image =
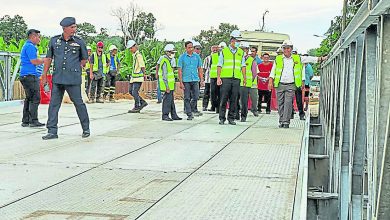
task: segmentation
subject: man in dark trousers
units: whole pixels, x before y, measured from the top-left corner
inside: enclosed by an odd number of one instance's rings
[[[41,138],[44,140],[54,139],[58,138],[57,132],[58,130],[58,114],[63,98],[64,93],[66,90],[75,107],[83,130],[82,137],[85,138],[90,136],[89,119],[86,106],[83,101],[81,94],[81,81],[82,69],[86,64],[88,57],[86,46],[82,39],[74,35],[77,29],[75,18],[71,17],[65,17],[60,23],[63,29],[63,34],[52,37],[50,41],[44,67],[44,73],[42,77],[43,83],[47,83],[47,79],[46,76],[52,61],[54,58],[53,77],[53,85],[48,113],[48,119],[47,123],[48,133]]]
[[[21,52],[20,82],[21,82],[25,92],[26,97],[24,101],[23,115],[22,122],[22,127],[41,127],[45,125],[45,124],[38,122],[38,108],[40,101],[40,76],[43,71],[38,71],[37,67],[43,65],[43,59],[39,58],[37,49],[36,45],[40,43],[40,31],[32,29],[27,32],[28,39],[24,45]]]
[[[91,90],[89,99],[89,103],[104,103],[104,100],[100,98],[102,97],[104,78],[107,73],[108,73],[110,60],[106,58],[108,57],[103,53],[104,44],[101,41],[96,44],[97,48],[96,52],[94,52],[90,58],[89,63],[90,61],[90,76],[92,80],[91,85]]]

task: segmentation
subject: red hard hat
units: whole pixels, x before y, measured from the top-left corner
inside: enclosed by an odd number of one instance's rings
[[[104,46],[103,42],[99,41],[97,44],[97,47],[104,47]]]

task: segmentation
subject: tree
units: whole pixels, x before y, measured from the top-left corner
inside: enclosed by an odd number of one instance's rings
[[[230,33],[234,30],[235,30],[239,29],[237,25],[233,25],[228,23],[221,23],[218,28],[218,29],[213,28],[212,26],[210,30],[201,30],[201,32],[198,36],[194,37],[194,40],[198,41],[203,46],[202,55],[204,57],[210,53],[209,47],[210,49],[212,45],[217,45],[221,42],[224,42],[228,44],[230,40]]]
[[[134,35],[132,35],[134,27],[131,26],[132,23],[134,26],[134,22],[137,16],[140,12],[140,7],[139,9],[138,5],[133,2],[131,2],[126,8],[120,7],[116,8],[111,11],[111,15],[117,18],[119,22],[120,29],[123,35],[123,40],[125,45],[130,38],[133,38]]]
[[[28,36],[26,36],[27,30],[27,25],[24,20],[22,16],[16,14],[13,18],[8,15],[4,15],[0,20],[0,34],[3,38],[6,43],[10,43],[12,39],[16,40],[17,43],[18,42],[22,39],[24,39]]]
[[[94,34],[95,36],[97,32],[95,26],[87,22],[83,22],[85,23],[78,24],[77,31],[77,35],[81,36],[87,44],[91,44],[94,40]]]

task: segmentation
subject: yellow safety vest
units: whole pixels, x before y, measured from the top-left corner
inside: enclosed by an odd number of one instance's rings
[[[211,61],[210,74],[210,78],[217,78],[217,66],[219,58],[219,54],[218,53],[215,53],[211,54]]]
[[[295,84],[297,87],[301,87],[302,85],[302,74],[303,66],[301,62],[301,59],[299,55],[292,55],[292,57],[294,64],[293,70],[294,72],[294,80]],[[277,55],[275,59],[275,63],[276,67],[275,70],[274,87],[278,88],[280,81],[284,66],[283,57],[285,56],[281,55]]]
[[[158,75],[159,81],[160,91],[166,91],[166,87],[165,83],[163,79],[163,72],[162,68],[165,63],[167,66],[167,76],[168,86],[171,91],[173,91],[175,87],[175,78],[173,68],[172,68],[170,60],[168,59],[164,56],[160,63],[159,68]]]
[[[223,78],[231,78],[242,79],[242,67],[241,63],[244,55],[244,51],[238,47],[236,53],[232,53],[229,47],[225,47],[222,51],[224,62],[222,68],[220,77]]]
[[[245,62],[246,64],[246,87],[247,87],[251,88],[253,85],[253,80],[252,65],[254,61],[255,61],[253,57],[249,56],[248,57]],[[243,79],[241,79],[241,83],[240,86],[244,86],[243,83]]]
[[[102,52],[102,58],[103,72],[105,75],[108,71],[107,62],[107,57]],[[98,56],[96,52],[94,52],[93,55],[94,56],[93,69],[94,72],[98,71],[99,67],[98,69]]]

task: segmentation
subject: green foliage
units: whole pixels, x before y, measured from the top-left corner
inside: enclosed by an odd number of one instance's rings
[[[27,25],[24,20],[22,16],[16,14],[13,18],[8,15],[4,15],[0,20],[0,35],[7,44],[10,44],[13,39],[17,42],[21,40],[26,38],[27,30]]]
[[[86,43],[89,44],[94,41],[94,37],[93,35],[97,33],[95,26],[87,22],[83,22],[83,23],[77,25],[77,35],[83,38]]]
[[[136,41],[137,42],[142,42],[146,40],[150,40],[154,39],[155,34],[156,30],[156,19],[152,13],[140,12],[134,21],[130,23],[129,30],[129,31]]]
[[[203,47],[202,54],[200,56],[205,57],[210,54],[210,50],[211,46],[216,45],[217,45],[221,42],[224,42],[228,44],[230,40],[230,33],[234,30],[239,29],[237,25],[233,25],[228,23],[221,23],[218,28],[218,29],[213,28],[212,26],[210,30],[201,30],[201,33],[193,39],[199,42],[200,42]]]

